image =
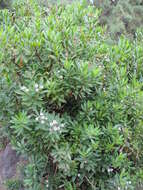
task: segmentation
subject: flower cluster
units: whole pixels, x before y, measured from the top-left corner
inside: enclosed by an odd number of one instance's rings
[[[127,188],[133,183],[131,181],[127,181],[126,184],[125,189],[129,189]],[[121,190],[121,187],[118,187],[118,190]]]
[[[40,121],[41,125],[42,123],[43,125],[48,118],[44,115],[45,114],[41,112],[39,116],[37,118],[36,116],[36,121]]]
[[[46,186],[48,190],[49,185],[48,178],[46,181]]]
[[[40,91],[38,90],[42,90],[44,87],[41,83],[40,85],[36,83],[34,87],[35,87],[35,91],[38,92]]]
[[[60,129],[64,127],[64,124],[60,124],[55,120],[53,120],[50,124],[50,128],[51,126],[50,130],[51,132],[60,131],[62,130]]]
[[[25,92],[29,92],[29,89],[25,86],[21,86],[21,88],[20,89]]]
[[[36,92],[38,92],[44,88],[44,87],[41,83],[40,85],[36,83],[34,86]],[[29,89],[25,86],[21,86],[21,88],[20,89],[25,92],[29,92]]]

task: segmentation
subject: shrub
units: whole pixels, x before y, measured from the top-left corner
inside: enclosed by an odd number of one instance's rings
[[[9,179],[11,180],[7,180],[5,186],[6,184],[7,189],[10,190],[18,190],[22,188],[22,182],[16,179],[15,180],[13,179]]]
[[[69,190],[82,189],[112,190],[119,189],[134,189],[137,183],[141,183],[143,179],[142,168],[143,145],[142,138],[143,134],[142,119],[143,109],[142,94],[142,73],[143,49],[141,43],[142,37],[142,33],[139,31],[135,41],[131,42],[123,37],[119,41],[118,45],[109,45],[104,34],[105,30],[98,23],[99,11],[93,6],[87,6],[86,2],[80,3],[77,2],[66,6],[62,5],[43,7],[39,7],[34,1],[19,1],[14,4],[13,12],[5,10],[0,13],[1,24],[0,35],[1,44],[0,49],[0,99],[3,99],[0,115],[2,125],[7,130],[9,138],[16,150],[23,154],[27,155],[29,162],[26,168],[24,182],[26,190],[55,189],[60,190],[64,189]]]

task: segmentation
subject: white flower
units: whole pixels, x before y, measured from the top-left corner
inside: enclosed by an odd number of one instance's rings
[[[40,115],[41,116],[45,115],[41,112]]]
[[[120,186],[119,188],[118,186],[118,190],[121,190]]]
[[[45,119],[45,116],[43,115],[39,118],[43,120]]]
[[[29,92],[29,89],[24,86],[23,85],[20,89],[26,92]]]
[[[51,128],[53,125],[53,123],[51,121],[50,124]]]
[[[39,86],[36,82],[35,87],[36,88],[40,87]]]
[[[131,185],[131,181],[127,181],[127,184]]]
[[[25,86],[21,86],[21,90],[25,90],[27,88]]]
[[[29,92],[29,89],[27,88],[26,87],[25,92]]]
[[[43,120],[41,120],[41,124],[44,124],[46,122]]]
[[[36,88],[35,91],[38,92],[39,90],[39,88]]]
[[[59,129],[59,127],[54,126],[53,129],[54,131],[58,131]]]
[[[37,116],[35,120],[38,121],[39,119]]]
[[[48,189],[49,185],[48,183],[49,183],[47,179],[46,181],[46,186]]]
[[[109,173],[114,171],[113,170],[112,168],[108,168],[108,171]]]
[[[61,79],[63,79],[63,76],[61,75],[58,77]]]
[[[51,130],[50,128],[51,133],[53,131],[57,131],[62,132],[60,131],[61,127],[64,127],[64,124],[58,125],[58,122],[56,120],[52,120],[54,121],[50,122]]]
[[[53,125],[57,125],[58,124],[56,120],[53,120]]]
[[[78,174],[78,177],[80,177],[80,174]]]
[[[57,130],[60,130],[60,128],[61,127],[57,126]]]
[[[56,131],[60,131],[60,127],[58,126],[51,126],[53,127],[49,129],[51,132]]]
[[[40,85],[39,88],[42,89],[45,87],[42,85]]]
[[[64,124],[61,124],[62,129],[64,126]]]

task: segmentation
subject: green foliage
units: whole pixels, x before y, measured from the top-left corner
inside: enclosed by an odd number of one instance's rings
[[[22,188],[22,182],[18,180],[14,179],[9,179],[11,180],[7,180],[5,184],[8,190],[18,190]]]
[[[66,6],[64,5],[41,7],[32,0],[24,1],[15,1],[12,12],[5,10],[0,12],[1,25],[0,30],[0,98],[2,105],[0,115],[2,125],[7,129],[9,138],[17,151],[28,156],[29,162],[25,171],[24,185],[27,190],[55,189],[58,190],[76,190],[80,189],[105,190],[125,189],[132,190],[138,182],[142,183],[143,177],[142,172],[143,158],[143,121],[142,117],[143,113],[143,98],[142,85],[143,69],[142,65],[143,61],[142,32],[138,31],[136,38],[132,43],[123,36],[116,45],[109,45],[104,34],[105,30],[99,25],[98,21],[99,11],[93,6],[88,6],[85,2],[81,3],[77,2]]]

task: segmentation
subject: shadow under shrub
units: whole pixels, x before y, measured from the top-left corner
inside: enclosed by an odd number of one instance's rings
[[[98,23],[98,19],[99,11],[92,6],[89,6],[85,3],[75,3],[65,6],[59,5],[46,8],[40,7],[33,1],[28,1],[19,1],[15,3],[13,13],[6,10],[0,12],[0,17],[3,21],[0,28],[0,81],[2,85],[0,87],[0,98],[4,97],[0,116],[3,127],[7,130],[9,138],[16,150],[23,154],[26,154],[29,159],[29,163],[26,167],[25,172],[24,185],[27,190],[54,189],[60,190],[64,189],[68,190],[83,189],[111,190],[120,189],[135,189],[136,183],[142,183],[143,177],[142,165],[143,163],[143,144],[142,140],[143,134],[143,109],[142,76],[143,72],[142,67],[143,56],[142,39],[142,33],[139,31],[135,41],[131,42],[123,37],[119,41],[118,45],[108,45],[107,40],[104,34],[104,29]]]

